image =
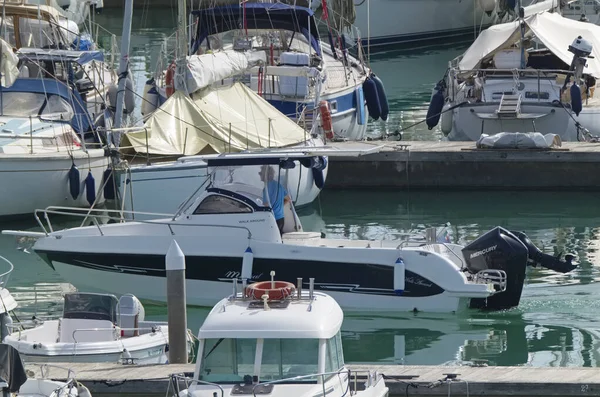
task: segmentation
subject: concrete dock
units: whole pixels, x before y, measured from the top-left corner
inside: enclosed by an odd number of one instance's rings
[[[365,145],[384,146],[379,152],[358,157],[329,157],[330,165],[327,181],[327,188],[427,189],[453,189],[460,190],[491,189],[540,190],[581,190],[596,191],[600,190],[600,143],[564,142],[560,148],[539,150],[509,149],[477,149],[474,142],[391,141],[386,142],[371,141],[361,142],[330,143],[341,149],[363,148]]]
[[[384,375],[392,396],[496,396],[500,397],[513,396],[600,396],[600,371],[596,368],[543,368],[521,367],[473,367],[377,365],[349,365],[350,371],[359,373],[358,384],[365,379],[366,370],[374,370]],[[74,370],[76,379],[87,386],[93,394],[116,394],[165,395],[168,387],[169,376],[174,373],[193,373],[194,364],[168,365],[145,365],[141,366],[106,363],[64,363],[56,365]],[[50,368],[49,378],[56,380],[66,380],[66,371],[59,368]],[[40,374],[40,365],[28,364],[26,368]],[[451,382],[443,381],[447,374],[456,374],[457,378]]]

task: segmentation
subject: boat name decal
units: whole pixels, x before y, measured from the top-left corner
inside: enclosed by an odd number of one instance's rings
[[[257,219],[243,220],[237,221],[241,224],[246,223],[252,223],[265,222],[265,220],[263,217],[262,219]]]
[[[429,283],[420,277],[405,277],[405,282],[408,283],[415,285],[428,287],[432,287],[433,284],[430,281]]]
[[[475,252],[470,255],[470,259],[472,259],[482,255],[486,254],[495,250],[496,250],[497,246],[498,245],[495,245]]]
[[[225,278],[230,279],[234,279],[234,278],[238,279],[241,278],[241,273],[238,271],[227,271],[225,274]],[[263,273],[259,273],[261,274],[252,275],[251,278],[252,279],[256,280],[260,279],[263,275]]]

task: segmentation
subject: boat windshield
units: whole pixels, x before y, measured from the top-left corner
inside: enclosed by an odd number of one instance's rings
[[[223,339],[206,339],[204,345],[204,356],[201,367],[200,380],[216,383],[236,383],[245,382],[255,374],[255,364],[260,363],[259,382],[266,382],[283,380],[295,377],[308,376],[305,378],[292,380],[296,383],[313,383],[317,381],[317,376],[310,376],[318,373],[319,346],[319,339],[263,339],[262,356],[258,357],[257,339]],[[340,370],[343,366],[343,354],[341,348],[341,338],[339,334],[327,341],[327,351],[325,361],[325,372],[328,373]]]
[[[118,302],[116,297],[112,295],[108,295],[88,293],[70,293],[65,295],[64,300],[64,305],[63,318],[78,319],[108,320],[116,324],[117,317],[117,306]]]
[[[278,171],[278,167],[274,166],[262,165],[251,166],[247,165],[243,166],[230,166],[216,167],[212,168],[212,187],[225,189],[242,195],[250,199],[260,206],[264,206],[273,207],[274,203],[282,202],[284,197],[288,195],[287,180],[285,170]]]
[[[0,92],[0,110],[2,116],[23,117],[31,117],[29,116],[39,117],[46,120],[58,120],[71,121],[74,115],[73,107],[62,97],[55,95],[46,95],[42,93],[20,92]]]

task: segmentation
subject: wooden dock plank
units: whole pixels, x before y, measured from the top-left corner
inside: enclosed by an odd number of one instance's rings
[[[561,397],[600,395],[600,371],[595,368],[544,368],[522,367],[418,366],[384,365],[349,365],[350,371],[365,374],[370,370],[375,370],[384,375],[392,396],[418,395],[427,396],[447,396],[449,387],[451,395],[460,396],[471,396],[552,396]],[[60,367],[73,369],[77,380],[85,384],[93,394],[120,394],[165,395],[170,375],[176,373],[193,372],[194,364],[174,365],[122,365],[110,363],[60,363]],[[60,368],[50,367],[49,379],[66,380],[67,371]],[[457,380],[450,383],[443,381],[446,373],[459,374]],[[26,368],[40,376],[40,364],[27,364]]]

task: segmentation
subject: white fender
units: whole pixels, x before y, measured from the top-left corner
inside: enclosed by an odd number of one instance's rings
[[[393,286],[395,294],[399,296],[403,294],[405,287],[405,265],[402,258],[398,258],[395,263],[394,266]]]
[[[247,280],[251,279],[252,275],[253,255],[252,249],[249,246],[244,253],[243,256],[242,265],[241,278]]]
[[[442,109],[441,120],[440,124],[441,130],[446,137],[450,132],[451,132],[453,123],[453,115],[454,111],[452,110],[447,110],[451,107],[451,103],[446,103]]]
[[[492,11],[496,8],[496,0],[478,0],[478,3],[481,9],[489,15],[490,15]]]

